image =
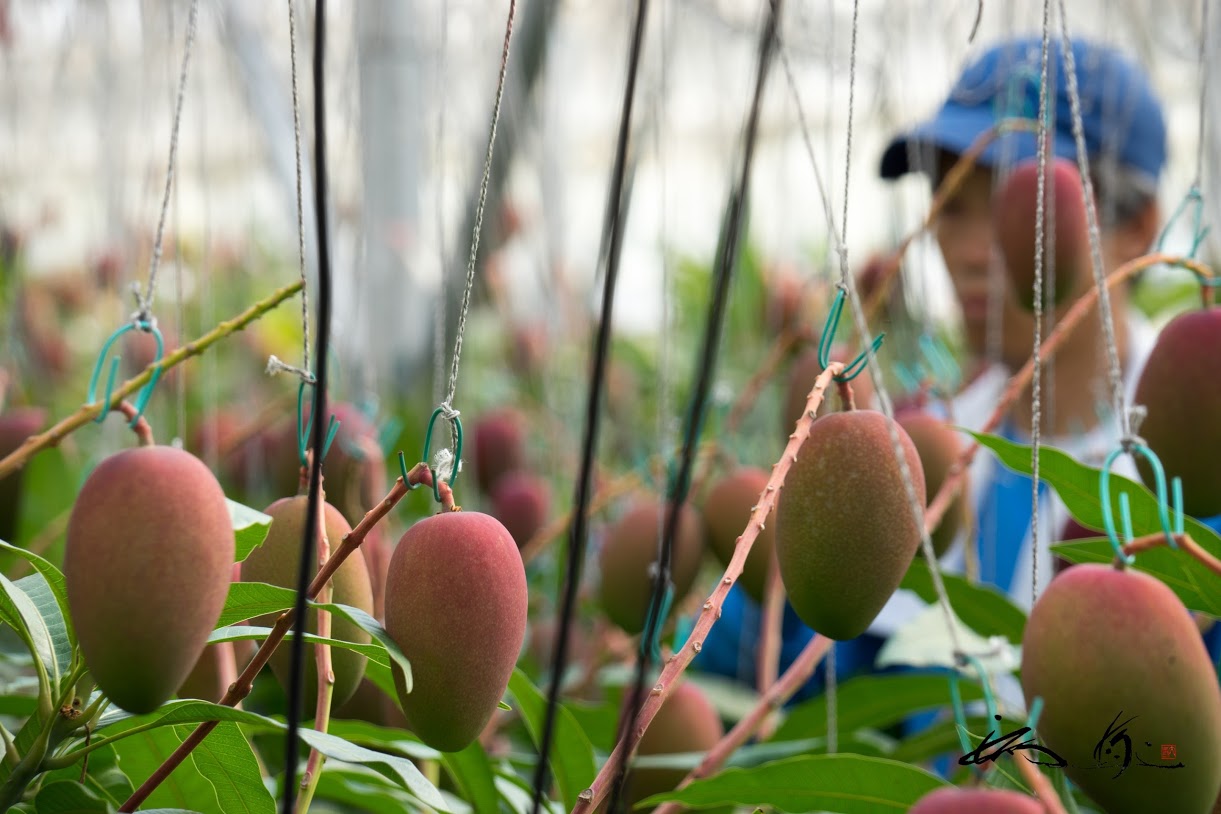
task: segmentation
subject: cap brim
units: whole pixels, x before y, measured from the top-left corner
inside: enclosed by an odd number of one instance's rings
[[[964,107],[951,102],[942,108],[934,119],[894,139],[883,153],[880,166],[880,174],[883,179],[896,179],[912,171],[935,172],[937,166],[911,165],[912,158],[930,160],[935,158],[926,154],[929,149],[941,149],[954,154],[963,154],[987,131],[994,126],[997,120],[990,106]],[[989,143],[976,160],[977,165],[990,168],[1002,161],[1010,163],[1037,155],[1036,134],[1018,131],[1005,134]],[[1075,144],[1070,136],[1056,132],[1054,150],[1057,155],[1076,158]]]

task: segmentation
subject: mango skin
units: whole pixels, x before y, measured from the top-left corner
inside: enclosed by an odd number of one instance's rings
[[[38,407],[11,409],[0,415],[0,460],[14,451],[32,435],[40,431],[46,422],[46,410]],[[0,539],[14,544],[19,528],[19,511],[21,507],[24,467],[0,478]]]
[[[642,756],[706,752],[718,743],[724,735],[724,728],[718,713],[702,691],[693,683],[683,682],[676,687],[660,708],[638,743],[637,754]],[[670,769],[640,769],[632,768],[625,782],[624,795],[632,806],[648,797],[674,790],[687,775],[687,771]],[[647,812],[655,809],[640,809]]]
[[[99,688],[119,707],[134,714],[150,713],[172,697],[198,661],[224,605],[231,579],[236,542],[224,494],[213,473],[194,455],[165,445],[126,449],[103,460],[89,476],[78,495],[69,519],[63,566],[70,611],[86,663]]]
[[[513,471],[526,468],[525,436],[526,424],[524,416],[514,408],[503,408],[482,414],[474,424],[469,439],[476,483],[480,492],[490,495],[501,477]]]
[[[599,555],[599,605],[609,620],[632,636],[642,632],[646,621],[655,579],[649,572],[650,567],[658,558],[658,538],[666,517],[666,504],[654,497],[640,496],[607,531]],[[680,603],[693,587],[704,552],[704,533],[702,517],[690,504],[684,504],[681,509],[671,555],[671,579],[674,585],[672,608]]]
[[[1221,688],[1198,629],[1184,605],[1164,583],[1146,573],[1099,564],[1078,564],[1055,577],[1034,605],[1024,635],[1021,675],[1027,705],[1040,696],[1045,704],[1036,729],[1045,745],[1067,761],[1067,776],[1109,814],[1161,811],[1205,814],[1221,792]],[[1124,721],[1132,747],[1131,764],[1118,776],[1126,749],[1122,740],[1113,744],[1114,753],[1097,761],[1093,752],[1114,720],[1116,725],[1101,748],[1106,749]],[[1160,744],[1175,744],[1182,769],[1158,770],[1139,765],[1137,757],[1154,766],[1160,766]]]
[[[416,522],[401,536],[388,567],[385,628],[412,665],[413,688],[406,694],[400,670],[393,669],[401,708],[411,730],[430,746],[444,752],[460,751],[473,742],[487,725],[503,695],[525,639],[528,608],[528,591],[524,565],[517,547],[508,531],[490,515],[472,511],[443,512]]]
[[[492,513],[510,532],[520,549],[544,526],[551,512],[552,496],[550,486],[545,479],[525,470],[517,470],[502,475],[497,481],[491,492]]]
[[[909,814],[1045,814],[1045,809],[1038,799],[1013,791],[993,789],[950,787],[942,787],[925,795],[909,810]]]
[[[883,413],[858,410],[831,414],[814,421],[789,470],[776,509],[776,550],[779,567],[791,605],[805,624],[829,638],[842,641],[862,635],[897,588],[920,546],[921,529],[913,516]],[[900,424],[895,425],[920,507],[925,506],[926,496],[922,465],[914,444]]]
[[[242,564],[241,579],[247,582],[262,582],[296,590],[309,496],[299,495],[276,501],[263,511],[273,518],[264,544],[252,552]],[[355,607],[373,615],[372,588],[366,562],[361,552],[354,552],[345,559],[333,576],[331,582],[331,601]],[[332,704],[339,707],[352,696],[364,675],[368,657],[343,648],[331,647],[332,666],[335,676]],[[351,528],[339,509],[326,502],[324,512],[328,542],[332,555]],[[344,617],[331,614],[332,638],[364,644],[371,642],[371,635]],[[291,639],[286,639],[269,660],[270,667],[286,693],[291,675]],[[314,648],[307,646],[304,676],[303,694],[308,710],[317,695],[317,668]],[[255,626],[273,627],[279,614],[269,614],[252,621]],[[309,610],[307,631],[317,633],[317,610]],[[308,573],[311,581],[318,571],[316,556]]]
[[[923,467],[927,498],[932,501],[949,475],[949,470],[961,453],[964,446],[959,435],[949,424],[933,415],[920,409],[895,413],[896,420],[905,429],[915,445]],[[968,525],[970,508],[969,492],[965,483],[947,509],[938,525],[930,534],[935,555],[939,558],[946,553],[961,530]]]
[[[758,502],[769,480],[769,473],[757,467],[739,467],[720,478],[709,491],[703,505],[703,513],[708,545],[721,563],[728,566],[736,548],[737,540],[746,530],[754,507]],[[738,582],[756,603],[763,604],[775,546],[775,524],[770,517],[764,521],[764,528],[756,536]]]
[[[1134,403],[1147,406],[1147,414],[1138,431],[1163,465],[1168,493],[1174,476],[1182,477],[1183,503],[1185,513],[1197,517],[1211,517],[1221,513],[1221,469],[1216,465],[1221,453],[1221,426],[1215,418],[1221,409],[1221,358],[1216,351],[1221,345],[1221,306],[1186,312],[1176,317],[1162,329],[1143,370],[1135,392]],[[1156,492],[1156,482],[1152,468],[1141,454],[1136,459],[1142,481]]]

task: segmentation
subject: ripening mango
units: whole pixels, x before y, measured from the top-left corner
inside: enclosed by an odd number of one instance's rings
[[[966,788],[951,786],[939,788],[925,795],[909,810],[909,814],[1045,814],[1044,806],[1038,799],[1015,791],[984,788]]]

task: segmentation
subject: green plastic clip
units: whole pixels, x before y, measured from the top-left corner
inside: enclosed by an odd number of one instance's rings
[[[819,341],[818,356],[820,366],[825,370],[830,363],[829,354],[839,322],[844,304],[845,288],[841,282],[837,287],[837,292]],[[845,368],[843,373],[833,378],[838,382],[846,382],[850,381],[863,372],[867,363],[867,352],[862,352],[849,364]],[[871,342],[872,350],[875,354],[881,346],[885,334],[881,333]]]
[[[966,716],[959,685],[960,677],[958,669],[953,669],[949,678],[951,697],[959,740],[964,754],[968,754],[973,750],[967,737]],[[996,703],[988,683],[986,670],[976,657],[962,653],[956,653],[956,660],[960,666],[970,666],[974,668],[980,680],[989,721],[995,721],[998,713]],[[982,772],[977,765],[976,769]]]
[[[456,482],[458,477],[463,448],[463,434],[461,422],[457,412],[445,405],[435,408],[428,425],[424,445],[422,460],[428,463],[430,454],[432,437],[437,418],[448,413],[448,417],[454,427],[455,441],[454,464],[451,476],[448,482],[452,487]],[[432,474],[434,498],[440,503],[441,499],[439,491],[439,479],[436,469],[430,465],[430,470]],[[400,465],[406,478],[405,462],[400,452]]]
[[[306,453],[308,445],[308,440],[312,427],[313,417],[312,413],[309,422],[305,422],[303,415],[305,387],[307,383],[303,380],[300,384],[298,394],[297,417],[297,435],[299,462],[302,467],[307,465]],[[340,422],[331,414],[326,436],[323,447],[322,454],[324,460],[338,432]]]
[[[1134,442],[1120,446],[1109,454],[1100,473],[1100,492],[1105,530],[1118,558],[1130,566],[1135,558],[1124,553],[1116,531],[1109,487],[1110,472],[1115,460],[1126,451],[1142,454],[1154,469],[1159,516],[1162,528],[1172,549],[1178,548],[1174,535],[1183,533],[1182,492],[1181,479],[1176,476],[1173,480],[1173,505],[1175,520],[1172,526],[1168,512],[1167,486],[1164,470],[1157,455],[1140,443]],[[1122,527],[1125,537],[1130,540],[1134,537],[1131,520],[1129,499],[1126,492],[1121,492],[1119,497]]]
[[[641,636],[640,645],[641,658],[650,657],[655,664],[661,664],[660,637],[662,628],[672,606],[674,594],[674,583],[667,578],[665,588],[662,594],[660,608],[656,614],[654,603],[650,601],[648,613]]]
[[[105,343],[98,358],[90,381],[87,398],[89,404],[95,403],[97,382],[102,370],[104,361],[111,347],[117,339],[127,331],[138,330],[153,334],[158,344],[153,364],[159,363],[163,358],[164,346],[163,338],[155,323],[142,319],[137,319],[116,330]],[[162,371],[159,365],[154,368],[149,382],[141,389],[134,405],[136,413],[128,425],[134,427],[141,417]],[[111,401],[120,358],[116,355],[112,360],[108,376],[103,404],[109,405]],[[107,408],[95,419],[95,423],[103,423],[109,411]]]

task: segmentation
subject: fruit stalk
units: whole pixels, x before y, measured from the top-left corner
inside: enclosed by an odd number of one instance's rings
[[[135,424],[132,428],[137,437],[138,442],[140,446],[154,446],[155,442],[151,427],[143,415],[139,414],[133,405],[126,401],[121,401],[115,409],[120,412],[130,421],[135,420]]]
[[[313,600],[346,558],[357,550],[372,527],[377,523],[415,486],[432,486],[432,474],[426,462],[419,462],[409,471],[407,481],[399,477],[385,498],[368,512],[351,532],[345,536],[335,553],[317,573],[307,592],[307,598]],[[225,706],[233,706],[249,694],[255,677],[287,634],[294,622],[294,613],[290,610],[281,615],[272,630],[242,673],[218,703]],[[118,811],[132,812],[177,768],[220,722],[209,721],[201,724],[131,796]],[[443,482],[440,489],[452,508],[452,494]]]
[[[626,734],[638,740],[653,720],[661,706],[673,691],[678,678],[702,648],[704,640],[720,615],[725,597],[741,573],[753,543],[765,521],[774,510],[779,491],[783,487],[784,479],[806,437],[832,377],[843,373],[844,365],[840,362],[832,362],[817,378],[807,400],[805,412],[799,420],[779,461],[775,464],[767,485],[764,489],[722,578],[706,602],[688,639],[666,664],[657,683],[652,689],[636,718],[637,730]],[[625,743],[621,740],[614,749],[589,788],[582,792],[571,814],[589,814],[603,802],[625,758]]]
[[[1011,756],[1019,771],[1043,804],[1046,814],[1066,814],[1065,808],[1050,781],[1029,758],[1015,754]]]
[[[1221,578],[1221,561],[1214,557],[1204,549],[1187,533],[1173,535],[1177,545]],[[1126,556],[1164,545],[1168,545],[1168,541],[1164,533],[1159,531],[1151,534],[1138,537],[1121,546]]]
[[[757,730],[771,712],[781,707],[809,678],[834,643],[830,638],[816,634],[781,677],[771,685],[753,709],[736,724],[705,756],[701,763],[687,775],[675,790],[681,790],[694,781],[708,776],[722,766]],[[677,814],[684,809],[678,804],[671,802],[658,807],[652,814]]]
[[[335,682],[330,645],[320,641],[315,647],[318,681],[318,686],[314,730],[325,733],[328,728]],[[301,783],[301,794],[297,799],[296,811],[300,814],[308,812],[320,778],[323,756],[317,749],[311,749]],[[318,502],[318,529],[317,552],[320,571],[325,567],[329,558],[329,540],[326,532],[325,499],[324,494]],[[331,613],[319,607],[317,621],[317,634],[322,641],[332,636]],[[323,604],[331,602],[331,588],[328,582],[318,593],[318,601]]]
[[[952,467],[937,494],[929,503],[926,513],[926,521],[930,528],[935,528],[960,490],[968,469],[980,446],[979,442],[973,442],[963,450],[958,460]],[[1093,287],[1081,296],[1064,315],[1042,344],[1039,358],[1041,366],[1047,363],[1095,305],[1099,296],[1099,288]],[[1174,266],[1187,269],[1206,278],[1212,278],[1216,276],[1209,267],[1190,258],[1160,253],[1151,253],[1132,260],[1120,266],[1106,278],[1106,287],[1110,289],[1147,268],[1158,265]],[[987,433],[993,431],[1000,423],[1023,390],[1029,385],[1033,377],[1034,361],[1033,356],[1009,381],[998,402],[994,411],[979,432]]]
[[[785,590],[777,559],[772,557],[763,609],[761,637],[758,652],[757,671],[757,687],[759,692],[766,693],[776,681],[779,669],[785,596]]]
[[[57,445],[67,436],[105,411],[113,410],[127,397],[147,384],[155,370],[160,369],[163,374],[189,358],[201,354],[214,344],[258,319],[302,288],[302,283],[298,281],[279,289],[230,320],[223,321],[205,335],[175,350],[160,361],[145,368],[142,372],[115,388],[109,404],[98,402],[84,405],[46,431],[32,436],[0,462],[0,479],[24,465],[34,453],[44,448]]]

